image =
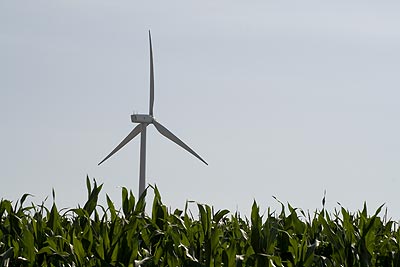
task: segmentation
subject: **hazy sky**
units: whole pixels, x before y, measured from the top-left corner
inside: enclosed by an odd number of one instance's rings
[[[399,220],[400,140],[400,48],[400,3],[396,1],[226,1],[93,1],[21,1],[1,0],[0,5],[0,174],[1,180],[0,197],[15,200],[28,192],[36,196],[31,201],[39,203],[55,189],[59,207],[74,207],[86,199],[85,175],[104,183],[104,191],[119,205],[121,186],[126,186],[137,195],[139,166],[139,137],[134,140],[101,166],[96,165],[134,128],[129,116],[134,112],[144,113],[148,111],[149,93],[149,51],[147,31],[152,31],[155,69],[155,117],[202,156],[210,165],[206,166],[194,157],[162,136],[152,127],[148,128],[147,145],[147,182],[158,186],[166,205],[182,209],[187,199],[246,213],[255,198],[263,210],[278,205],[272,196],[305,210],[319,208],[325,189],[328,208],[338,207],[336,202],[353,211],[361,208],[365,200],[372,210],[385,202],[392,217]]]

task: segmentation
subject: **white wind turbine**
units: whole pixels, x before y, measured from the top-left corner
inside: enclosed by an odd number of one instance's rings
[[[204,160],[193,150],[165,127],[155,120],[153,116],[154,94],[154,80],[153,59],[151,35],[149,30],[150,56],[150,101],[149,114],[135,114],[131,115],[131,121],[134,123],[139,123],[117,147],[97,165],[100,165],[123,147],[131,140],[135,137],[140,133],[141,134],[140,157],[140,163],[139,186],[139,198],[145,190],[146,182],[145,184],[146,172],[146,129],[149,124],[153,124],[158,131],[167,138],[189,152],[200,160],[207,165],[209,164]]]

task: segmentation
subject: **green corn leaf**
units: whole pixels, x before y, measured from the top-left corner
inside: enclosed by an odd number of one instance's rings
[[[116,209],[115,208],[113,203],[109,197],[107,193],[106,195],[107,205],[108,205],[108,209],[110,212],[111,216],[111,220],[114,221],[117,217]]]
[[[10,259],[13,257],[13,252],[14,248],[12,247],[9,248],[4,252],[0,254],[0,266],[4,266],[7,267],[9,264]]]
[[[221,210],[217,211],[217,212],[214,216],[213,221],[218,224],[221,219],[230,212],[228,211],[230,210],[223,209],[225,210]]]

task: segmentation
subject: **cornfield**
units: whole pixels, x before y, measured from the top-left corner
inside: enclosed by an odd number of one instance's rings
[[[7,266],[123,266],[129,267],[146,266],[323,266],[400,266],[400,233],[397,223],[380,216],[382,206],[372,215],[368,215],[365,203],[362,210],[352,213],[342,207],[330,213],[324,209],[310,213],[281,203],[281,209],[278,213],[269,211],[262,215],[256,202],[253,203],[250,218],[242,217],[237,213],[231,213],[227,210],[214,211],[212,207],[202,204],[197,204],[198,216],[194,217],[186,205],[184,210],[171,211],[162,203],[160,193],[156,187],[152,188],[154,195],[150,214],[146,214],[144,195],[136,200],[133,193],[122,187],[122,206],[118,211],[107,194],[105,207],[97,203],[102,186],[97,184],[95,180],[92,184],[87,177],[88,198],[84,206],[67,210],[58,210],[54,200],[50,209],[43,204],[25,204],[28,194],[23,195],[16,203],[2,199],[0,203],[0,267]]]

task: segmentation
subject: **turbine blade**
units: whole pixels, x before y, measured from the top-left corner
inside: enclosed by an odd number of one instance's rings
[[[142,125],[140,124],[134,128],[122,142],[108,155],[99,163],[97,164],[99,165],[101,164],[109,158],[124,146],[131,140],[140,133],[142,129]]]
[[[166,137],[189,152],[200,160],[207,165],[209,164],[204,160],[193,150],[187,145],[161,124],[154,120],[153,123],[156,128],[160,133]]]
[[[153,115],[154,96],[154,75],[153,60],[152,43],[151,38],[151,34],[149,29],[149,35],[150,53],[150,98],[149,113],[152,117]]]

